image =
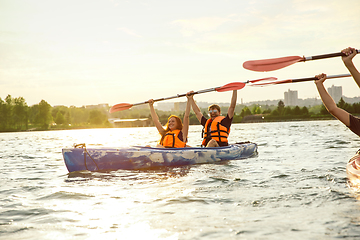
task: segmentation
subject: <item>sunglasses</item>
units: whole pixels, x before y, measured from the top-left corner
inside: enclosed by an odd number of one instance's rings
[[[213,113],[211,112],[217,113],[219,111],[216,109],[212,110],[209,110],[209,113]]]

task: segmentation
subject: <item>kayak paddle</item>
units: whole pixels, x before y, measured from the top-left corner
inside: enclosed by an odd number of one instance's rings
[[[246,69],[254,71],[258,71],[263,72],[277,70],[291,65],[298,62],[305,62],[305,61],[321,59],[336,57],[341,56],[346,56],[344,53],[340,52],[336,53],[312,56],[308,57],[292,56],[260,60],[253,60],[247,61],[243,63],[243,67]],[[356,50],[359,54],[360,50]]]
[[[251,84],[251,86],[258,86],[273,85],[278,84],[291,83],[304,82],[306,81],[319,80],[315,77],[310,77],[308,78],[290,79],[278,81],[270,82],[263,83]],[[327,76],[327,79],[339,78],[346,77],[351,77],[351,75],[349,74],[341,74],[339,75],[333,75]]]
[[[233,90],[238,90],[244,88],[247,83],[255,83],[260,81],[269,80],[277,80],[277,78],[271,77],[267,78],[253,80],[249,80],[245,82],[234,82],[227,84],[223,86],[212,88],[201,90],[195,92],[192,94],[197,94],[209,92],[213,91],[222,92]],[[109,111],[111,113],[119,111],[121,111],[129,109],[134,106],[135,106],[148,103],[148,101],[143,101],[145,102],[135,103],[136,104],[123,103],[117,104],[111,107]],[[169,97],[164,98],[154,99],[154,102],[172,99],[186,96],[186,94],[177,94],[177,95]]]

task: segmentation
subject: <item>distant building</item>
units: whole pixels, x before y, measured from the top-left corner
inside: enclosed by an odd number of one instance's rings
[[[156,105],[155,107],[154,105],[155,109],[156,109],[164,111],[172,111],[174,106],[174,103],[172,102],[158,102]]]
[[[330,95],[334,100],[337,104],[338,103],[342,96],[342,86],[335,86],[333,84],[331,88],[328,88],[328,91]]]
[[[292,91],[289,89],[288,88],[288,92],[284,92],[284,102],[285,106],[296,106],[298,101],[298,91]]]
[[[186,107],[186,102],[162,102],[156,104],[155,109],[165,111],[185,111]],[[195,101],[200,108],[206,108],[212,104],[205,102],[199,102]],[[220,106],[222,106],[221,102],[217,104]],[[231,103],[226,103],[226,107],[227,106]]]
[[[131,127],[149,127],[151,122],[151,119],[147,118],[131,119],[125,119],[113,118],[109,118],[108,121],[113,124],[114,127],[122,128]]]
[[[173,110],[176,111],[185,111],[187,102],[174,102],[174,106]]]
[[[84,107],[90,109],[103,108],[109,108],[109,104],[105,103],[101,104],[95,105],[87,105]]]

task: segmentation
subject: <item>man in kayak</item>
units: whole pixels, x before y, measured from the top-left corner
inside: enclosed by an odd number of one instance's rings
[[[331,114],[338,119],[348,127],[351,131],[360,136],[360,119],[354,116],[342,109],[338,107],[334,101],[326,90],[323,84],[326,79],[327,75],[323,73],[316,76],[319,80],[315,80],[315,83],[323,103],[327,110]],[[353,64],[352,60],[357,53],[356,49],[350,47],[341,51],[347,56],[343,56],[342,59],[345,65],[348,69],[358,86],[360,87],[360,73]]]
[[[159,143],[156,147],[165,148],[181,148],[186,147],[187,138],[188,134],[189,124],[190,104],[188,99],[185,111],[183,124],[178,116],[172,115],[169,117],[165,128],[161,124],[153,106],[155,100],[151,99],[148,101],[152,118],[155,125],[161,136]]]
[[[202,146],[211,147],[228,146],[228,136],[230,132],[230,127],[233,119],[237,98],[237,91],[233,90],[231,101],[226,117],[221,116],[221,110],[219,106],[215,104],[209,106],[208,109],[210,118],[208,119],[201,113],[200,109],[193,99],[193,91],[187,92],[188,100],[191,104],[196,116],[199,121],[204,127],[203,131],[204,131],[203,141],[202,142]]]

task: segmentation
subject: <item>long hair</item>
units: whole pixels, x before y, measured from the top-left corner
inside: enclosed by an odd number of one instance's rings
[[[168,132],[172,130],[169,129],[169,121],[171,118],[175,118],[177,125],[177,129],[175,130],[181,130],[183,129],[183,125],[181,120],[178,116],[174,115],[170,115],[172,116],[169,116],[168,120],[167,120],[165,132],[162,136],[160,142],[161,143],[162,143],[164,138],[167,132],[168,134]]]
[[[166,132],[170,131],[168,124],[169,124],[169,120],[172,118],[175,118],[178,128],[177,126],[177,130],[182,130],[183,126],[181,119],[177,116],[176,115],[173,115],[169,116],[169,117],[166,124]]]

